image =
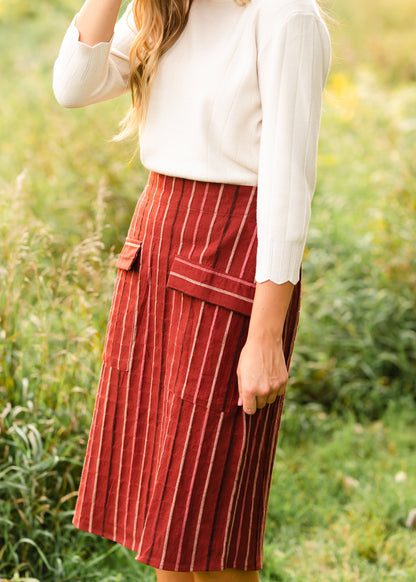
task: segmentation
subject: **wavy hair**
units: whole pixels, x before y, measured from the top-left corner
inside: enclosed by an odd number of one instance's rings
[[[134,20],[138,33],[132,45],[130,52],[130,85],[132,97],[131,107],[121,124],[121,130],[115,139],[120,140],[126,137],[136,134],[140,125],[145,119],[149,100],[150,90],[156,74],[160,58],[178,39],[186,25],[193,0],[134,0],[131,8]],[[250,0],[233,0],[240,6],[247,4]]]

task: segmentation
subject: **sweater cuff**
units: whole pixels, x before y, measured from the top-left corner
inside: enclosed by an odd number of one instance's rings
[[[289,281],[294,285],[300,280],[300,271],[305,243],[303,242],[292,242],[271,240],[261,241],[259,239],[257,252],[256,275],[255,279],[257,283],[261,283],[265,281],[270,280],[278,284],[282,284]]]
[[[84,50],[87,52],[104,53],[102,54],[106,56],[110,53],[113,37],[108,41],[103,41],[98,43],[94,45],[89,45],[85,43],[80,40],[80,34],[79,30],[76,25],[77,15],[76,15],[71,23],[69,27],[68,32],[71,38],[72,44],[75,47],[79,50]]]
[[[112,44],[112,39],[108,42],[101,42],[94,46],[90,46],[78,40],[80,35],[76,25],[76,15],[68,28],[63,41],[54,68],[53,89],[58,102],[65,107],[79,107],[88,104],[86,98],[90,93],[93,87],[99,86],[103,76],[103,70],[108,60]]]

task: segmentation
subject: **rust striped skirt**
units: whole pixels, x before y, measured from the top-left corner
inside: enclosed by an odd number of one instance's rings
[[[125,243],[117,262],[118,272],[103,355],[104,359],[74,520],[78,528],[112,539],[135,551],[139,561],[160,569],[178,571],[213,571],[228,568],[256,570],[261,568],[264,531],[271,476],[284,398],[248,417],[238,405],[238,389],[236,371],[240,352],[245,342],[254,291],[256,247],[256,188],[184,180],[151,173],[146,187],[138,202]],[[289,364],[297,326],[301,288],[299,282],[294,290],[285,325],[284,350]]]

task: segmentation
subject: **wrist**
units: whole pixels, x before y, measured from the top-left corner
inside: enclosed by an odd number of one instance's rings
[[[281,343],[285,319],[294,286],[289,282],[282,284],[276,284],[270,280],[256,285],[256,289],[253,304],[248,333],[248,337],[261,341],[265,341],[277,343]]]
[[[251,320],[250,323],[247,337],[247,341],[253,341],[265,343],[273,343],[274,345],[278,345],[283,343],[283,325],[274,325],[269,322],[266,324],[259,324]]]

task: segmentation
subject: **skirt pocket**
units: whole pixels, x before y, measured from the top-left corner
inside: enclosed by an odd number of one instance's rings
[[[139,288],[139,260],[142,242],[135,239],[127,238],[116,263],[118,271],[108,324],[103,356],[103,361],[120,370],[128,370],[134,335]]]
[[[169,357],[166,372],[167,388],[183,399],[218,412],[227,412],[237,406],[238,396],[237,368],[239,356],[246,339],[250,314],[255,290],[255,284],[230,275],[179,255],[174,258],[168,277],[167,286],[171,294],[171,310],[166,315],[169,321],[169,336],[167,340],[167,353]]]

